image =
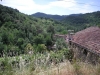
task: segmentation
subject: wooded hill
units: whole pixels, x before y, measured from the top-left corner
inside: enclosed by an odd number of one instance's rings
[[[31,16],[36,17],[40,17],[49,18],[60,21],[60,20],[64,19],[67,15],[61,15],[63,16],[59,15],[55,15],[47,14],[39,12],[36,13],[31,15]]]
[[[92,26],[99,26],[100,24],[100,11],[98,11],[96,12],[89,13],[83,14],[75,14],[67,16],[66,18],[62,20],[62,22],[69,25],[74,26],[76,31],[78,31],[86,28]]]
[[[4,52],[10,53],[8,52],[18,52],[20,54],[29,52],[27,51],[30,50],[41,50],[41,49],[38,48],[43,48],[42,50],[48,49],[53,46],[56,40],[53,38],[53,34],[57,33],[62,34],[67,34],[67,30],[71,29],[77,31],[81,30],[90,26],[96,25],[100,25],[100,11],[95,12],[91,13],[75,15],[70,15],[66,17],[66,18],[61,21],[56,21],[52,19],[48,19],[43,17],[39,18],[34,17],[29,15],[24,14],[20,12],[16,9],[12,9],[12,8],[1,5],[0,6],[0,55],[1,53],[0,57]],[[59,46],[61,46],[60,44]]]
[[[67,26],[67,29],[71,29],[75,30],[75,32],[79,31],[88,27],[92,26],[96,26],[100,25],[100,11],[97,11],[95,12],[83,14],[78,14],[64,15],[63,16],[57,15],[52,15],[39,12],[31,15],[35,17],[48,18],[52,18],[53,20],[57,20],[65,25],[66,28]]]
[[[0,54],[2,55],[3,52],[8,52],[6,53],[12,52],[16,52],[14,53],[18,52],[20,55],[20,53],[24,53],[29,52],[26,50],[36,50],[34,49],[33,48],[34,45],[34,48],[38,48],[35,46],[39,46],[40,49],[42,47],[40,46],[44,46],[43,47],[48,49],[48,47],[52,47],[53,46],[55,41],[53,37],[53,34],[58,33],[66,33],[66,31],[64,31],[68,28],[66,27],[61,23],[57,21],[51,20],[53,19],[41,18],[36,18],[32,16],[31,16],[21,13],[16,9],[12,9],[12,8],[0,5]],[[44,45],[40,45],[41,44],[42,44]]]

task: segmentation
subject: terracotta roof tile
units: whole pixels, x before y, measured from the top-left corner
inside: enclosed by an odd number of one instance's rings
[[[98,27],[90,27],[88,28],[83,30],[76,33],[75,34],[73,37],[74,38],[73,41],[74,42],[89,49],[92,50],[94,50],[94,52],[99,53],[100,53],[100,28]]]

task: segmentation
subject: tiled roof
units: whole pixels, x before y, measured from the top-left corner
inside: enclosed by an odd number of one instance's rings
[[[89,49],[89,50],[93,50],[92,51],[99,54],[100,52],[100,28],[98,27],[90,27],[88,28],[83,30],[76,33],[75,34],[73,37],[73,39],[74,37],[73,42],[78,44]]]

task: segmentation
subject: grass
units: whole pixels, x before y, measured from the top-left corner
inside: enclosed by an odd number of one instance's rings
[[[78,65],[76,65],[81,67],[77,69],[77,72],[76,70],[76,66],[74,65],[77,63],[73,64],[72,64],[68,61],[64,61],[66,62],[59,63],[58,65],[54,65],[54,64],[49,67],[45,69],[41,68],[43,67],[38,67],[34,70],[33,71],[28,68],[26,70],[25,67],[22,71],[18,70],[13,74],[16,75],[99,75],[100,73],[98,70],[99,70],[98,67],[100,66],[93,66],[93,65],[81,62],[77,62]]]
[[[98,68],[99,66],[86,63],[82,62],[77,62],[73,64],[74,69],[76,74],[79,75],[98,75]]]
[[[0,59],[0,64],[2,64],[3,61],[4,63],[3,62],[3,67],[2,69],[2,65],[0,65],[0,75],[100,75],[100,65],[94,65],[82,62],[75,61],[72,63],[69,62],[68,59],[67,59],[63,56],[62,56],[63,54],[61,53],[56,55],[56,54],[52,52],[50,53],[42,54],[38,53],[34,55],[35,54],[31,55],[24,55],[13,57],[4,57]],[[14,64],[12,66],[12,63],[14,60]],[[52,58],[53,60],[53,61],[52,63],[51,60]],[[16,66],[16,61],[18,62]],[[60,57],[64,57],[65,58],[62,58]],[[56,58],[56,61],[54,61],[55,60]],[[19,64],[19,68],[18,66]],[[56,62],[58,63],[55,63]]]
[[[73,67],[69,61],[65,61],[65,62],[57,64],[57,65],[52,64],[49,68],[48,66],[45,70],[43,67],[38,67],[34,70],[33,71],[28,68],[26,70],[25,68],[21,71],[17,70],[14,75],[75,75],[75,72]]]

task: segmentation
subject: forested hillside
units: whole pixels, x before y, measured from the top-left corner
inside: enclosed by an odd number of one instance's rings
[[[96,25],[96,26],[100,26],[100,11],[95,12],[91,13],[83,14],[72,14],[61,20],[61,17],[59,18],[58,14],[54,17],[52,18],[58,19],[56,20],[55,20],[43,17],[38,18],[34,17],[31,15],[27,15],[22,13],[16,9],[15,9],[1,5],[0,6],[0,75],[69,75],[67,74],[74,75],[90,75],[88,74],[99,75],[100,73],[100,66],[99,64],[95,66],[94,65],[90,65],[90,63],[83,63],[78,60],[73,58],[74,54],[72,50],[69,50],[68,44],[66,43],[65,38],[62,38],[58,36],[59,37],[54,36],[55,33],[56,35],[63,34],[68,34],[67,30],[73,30],[76,32],[80,30],[84,29],[88,27]],[[86,52],[86,54],[88,53],[84,50],[85,51],[84,55]],[[62,21],[56,21],[59,20],[59,19]]]
[[[35,17],[39,17],[46,18],[44,17],[48,18],[51,18],[55,20],[57,20],[65,25],[64,27],[67,27],[67,29],[71,29],[75,30],[75,32],[79,31],[88,27],[92,26],[96,26],[100,25],[100,11],[95,12],[83,14],[73,14],[64,16],[54,15],[50,15],[43,13],[36,13],[31,15]]]
[[[59,15],[55,15],[47,14],[39,12],[36,13],[31,15],[31,16],[38,17],[50,18],[56,20],[60,21],[60,20],[64,19],[67,15],[61,15],[63,16]]]
[[[73,14],[75,15],[70,15],[68,16],[64,19],[61,21],[64,23],[72,26],[75,27],[75,30],[78,31],[91,26],[96,26],[100,25],[100,11],[98,11],[96,12],[83,14],[75,14],[77,15]]]
[[[41,46],[47,47],[45,48],[52,47],[54,45],[55,39],[53,38],[53,34],[58,33],[67,33],[66,29],[68,28],[66,27],[61,23],[57,21],[55,21],[51,19],[41,18],[37,18],[27,15],[24,14],[19,12],[17,9],[12,9],[12,8],[0,5],[0,50],[1,56],[3,52],[16,52],[14,53],[18,52],[20,55],[20,53],[24,53],[29,52],[26,50],[36,50],[34,49],[33,49],[33,45],[35,49],[39,44],[44,44]]]
[[[28,15],[21,13],[16,9],[12,9],[12,8],[0,5],[0,50],[1,56],[3,52],[11,52],[11,51],[16,53],[17,51],[20,55],[20,53],[25,53],[29,52],[26,50],[35,50],[32,48],[37,48],[36,46],[40,45],[38,44],[44,44],[42,45],[48,49],[50,49],[50,47],[52,47],[55,43],[55,39],[53,38],[53,34],[57,33],[62,34],[67,34],[67,30],[71,29],[77,31],[81,30],[90,26],[96,25],[100,25],[100,11],[94,12],[93,13],[81,14],[75,15],[75,14],[67,16],[66,18],[61,21],[56,21],[52,19],[48,19],[43,17],[39,18],[38,18]],[[31,49],[28,49],[29,48]]]

